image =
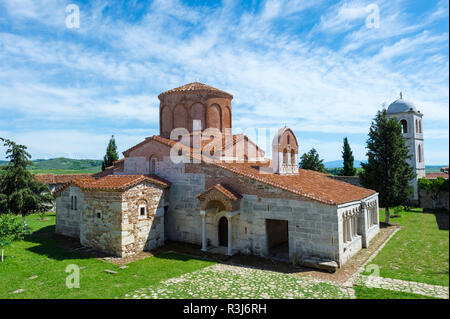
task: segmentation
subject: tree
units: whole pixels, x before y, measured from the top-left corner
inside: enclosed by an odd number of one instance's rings
[[[307,153],[305,153],[301,156],[300,161],[300,168],[312,170],[320,172],[326,172],[323,162],[323,160],[320,160],[319,155],[316,150],[313,148]]]
[[[4,248],[12,245],[13,241],[17,240],[22,239],[25,232],[22,224],[18,218],[12,214],[0,214],[0,237],[1,257],[1,261],[3,264],[4,256]]]
[[[106,154],[104,157],[102,164],[102,171],[103,171],[108,167],[112,166],[114,162],[118,160],[119,157],[117,151],[117,147],[115,142],[114,135],[112,135],[107,147]]]
[[[448,179],[445,179],[441,177],[438,177],[435,179],[420,178],[418,181],[418,188],[421,189],[425,190],[430,196],[430,197],[433,201],[433,209],[436,209],[439,198],[440,192],[448,192],[449,190],[449,183]]]
[[[343,143],[343,150],[342,154],[343,160],[343,169],[340,174],[340,175],[345,176],[355,176],[356,171],[353,165],[354,163],[354,159],[347,137],[345,137]]]
[[[5,147],[7,147],[6,156],[10,161],[6,166],[4,173],[0,175],[0,212],[11,213],[22,216],[26,232],[28,228],[25,216],[31,213],[40,212],[47,209],[49,204],[53,203],[54,198],[47,185],[37,181],[27,169],[27,166],[31,164],[31,155],[26,151],[27,147],[23,145],[19,145],[7,139],[0,138],[3,142]]]
[[[402,129],[400,124],[396,119],[387,117],[385,108],[378,112],[371,125],[369,135],[367,142],[367,149],[368,163],[361,163],[364,171],[360,173],[360,182],[363,186],[377,191],[379,194],[380,207],[385,207],[386,222],[389,223],[389,208],[404,204],[407,200],[412,191],[412,187],[409,183],[416,175],[413,169],[406,161],[411,157],[402,134]]]

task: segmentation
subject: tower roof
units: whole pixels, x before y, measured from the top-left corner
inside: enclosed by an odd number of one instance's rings
[[[226,92],[205,84],[198,82],[192,82],[179,87],[177,87],[161,93],[158,97],[159,98],[166,95],[177,92],[212,92],[221,94],[226,96],[232,99],[233,97],[232,95]]]
[[[408,112],[412,111],[417,113],[418,112],[416,106],[411,102],[403,99],[402,93],[400,93],[400,98],[390,104],[387,110],[387,113],[393,114],[394,113],[401,113]]]

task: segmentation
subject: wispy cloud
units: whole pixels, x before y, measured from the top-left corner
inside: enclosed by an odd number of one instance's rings
[[[90,138],[90,129],[73,144],[90,143],[85,156],[96,157],[105,150],[103,138],[110,135],[127,136],[133,132],[138,136],[148,136],[158,131],[158,93],[196,79],[232,93],[234,127],[276,127],[286,124],[293,127],[302,140],[314,139],[314,134],[321,136],[322,152],[331,160],[339,158],[342,136],[354,134],[357,157],[365,157],[363,147],[370,122],[378,109],[396,99],[400,90],[404,91],[407,98],[415,102],[424,114],[424,132],[430,131],[437,142],[448,140],[448,29],[434,26],[441,20],[448,22],[445,1],[436,2],[423,12],[413,12],[405,6],[406,1],[396,2],[378,1],[381,17],[379,30],[365,27],[367,1],[346,1],[331,5],[324,1],[282,1],[268,0],[248,7],[237,1],[225,1],[221,4],[195,5],[175,0],[132,5],[128,2],[105,2],[81,3],[81,29],[68,31],[64,25],[66,1],[49,1],[47,6],[39,6],[33,1],[26,2],[3,1],[4,14],[0,13],[0,110],[6,116],[0,119],[0,131],[16,137],[19,131],[29,132],[32,137],[35,123],[41,123],[44,128],[61,127],[69,135],[81,128],[95,127],[99,138]],[[63,149],[67,153],[78,147],[67,142],[60,145],[52,140],[37,153],[51,156]],[[441,146],[426,141],[426,152]],[[41,140],[50,134],[43,133]]]

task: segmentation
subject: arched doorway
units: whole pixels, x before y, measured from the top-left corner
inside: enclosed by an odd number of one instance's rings
[[[228,221],[226,217],[222,217],[221,219],[220,217],[218,228],[219,246],[228,246]]]

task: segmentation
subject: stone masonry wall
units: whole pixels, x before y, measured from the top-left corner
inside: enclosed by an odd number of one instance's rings
[[[122,256],[122,236],[121,232],[122,214],[122,194],[119,192],[97,191],[85,191],[85,208],[82,214],[80,234],[80,243],[85,246],[117,256]]]
[[[80,225],[81,211],[85,208],[84,201],[84,195],[78,187],[72,186],[64,190],[59,197],[56,198],[56,227],[55,232],[62,235],[76,238],[80,238]],[[71,196],[77,196],[77,209],[72,211],[71,207]]]

